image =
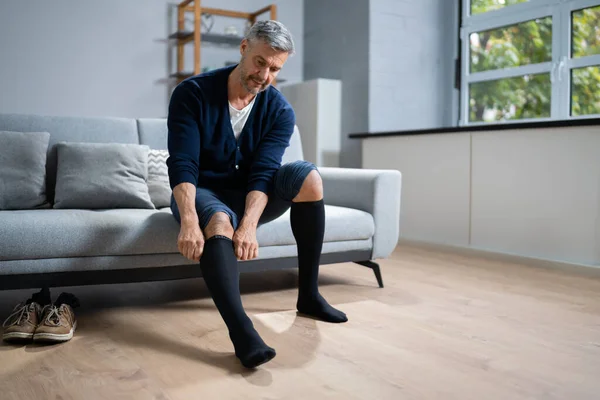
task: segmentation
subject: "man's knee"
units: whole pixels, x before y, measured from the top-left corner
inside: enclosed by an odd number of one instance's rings
[[[304,181],[301,187],[299,194],[293,200],[294,202],[298,202],[317,201],[323,199],[323,185],[321,177],[317,170],[312,170],[307,176]]]
[[[234,231],[231,223],[230,218],[226,213],[222,212],[216,212],[211,218],[205,229],[205,234],[206,240],[216,235],[225,236],[231,239],[233,237]]]

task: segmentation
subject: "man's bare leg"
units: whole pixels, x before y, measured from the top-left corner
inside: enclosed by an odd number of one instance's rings
[[[221,212],[214,214],[204,231],[206,239],[203,255],[200,260],[200,266],[204,279],[215,304],[228,328],[230,337],[234,345],[236,355],[245,367],[253,368],[270,360],[276,355],[275,350],[266,345],[255,329],[250,319],[243,309],[239,287],[239,275],[238,262],[234,252],[232,239],[234,231],[228,215]]]

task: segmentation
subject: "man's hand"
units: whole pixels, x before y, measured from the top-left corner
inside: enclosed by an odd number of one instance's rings
[[[181,254],[190,260],[198,262],[202,256],[204,245],[204,237],[198,224],[196,223],[182,223],[178,239],[178,249]]]
[[[233,237],[234,248],[236,256],[240,261],[250,260],[258,257],[258,243],[256,237],[256,226],[242,220],[239,227],[234,234]]]
[[[256,236],[256,231],[260,217],[268,201],[268,196],[264,193],[256,190],[248,193],[246,199],[246,206],[244,215],[233,237],[235,253],[238,260],[250,260],[258,257],[258,244]]]

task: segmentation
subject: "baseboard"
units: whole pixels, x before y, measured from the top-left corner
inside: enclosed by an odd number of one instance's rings
[[[399,246],[407,246],[419,248],[449,252],[461,255],[476,256],[497,261],[523,264],[531,266],[581,274],[589,276],[600,277],[600,265],[584,264],[546,259],[513,254],[462,246],[434,243],[423,241],[401,238],[398,243]]]

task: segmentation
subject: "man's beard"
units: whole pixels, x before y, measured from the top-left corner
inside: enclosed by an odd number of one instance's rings
[[[240,65],[240,79],[241,83],[245,90],[250,93],[255,95],[267,89],[269,85],[258,77],[257,76],[249,75],[243,66],[244,64],[244,59],[242,58]],[[248,84],[252,81],[262,86],[258,87],[260,88],[252,87]]]

